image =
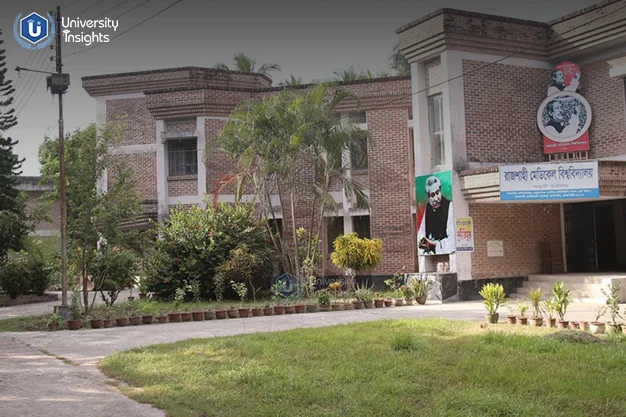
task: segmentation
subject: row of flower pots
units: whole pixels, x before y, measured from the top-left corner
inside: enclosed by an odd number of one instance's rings
[[[184,312],[174,312],[157,316],[149,315],[126,317],[111,319],[95,319],[89,320],[90,328],[101,328],[122,327],[130,325],[147,325],[155,323],[168,323],[210,320],[216,319],[239,318],[292,314],[298,314],[322,311],[337,311],[370,308],[380,308],[396,306],[413,305],[413,299],[398,299],[394,300],[386,299],[377,299],[370,301],[362,301],[358,300],[350,302],[326,304],[309,304],[265,306],[264,308],[234,308],[217,310]],[[67,326],[69,330],[79,330],[83,324],[83,320],[67,320]],[[420,298],[416,300],[418,304],[425,304],[425,299]],[[57,330],[58,326],[50,325],[50,330]]]
[[[555,318],[551,318],[544,321],[543,317],[528,317],[506,316],[507,323],[513,325],[517,324],[522,325],[527,325],[539,327],[545,324],[545,327],[552,328],[567,329],[588,331],[593,334],[612,333],[619,333],[624,332],[626,335],[626,326],[619,324],[599,322],[577,321],[559,321]]]

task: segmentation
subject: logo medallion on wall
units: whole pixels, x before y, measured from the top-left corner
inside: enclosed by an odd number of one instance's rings
[[[585,98],[576,92],[578,87],[581,73],[577,65],[567,60],[557,65],[551,75],[552,83],[548,89],[548,96],[540,105],[537,115],[538,126],[544,137],[544,154],[572,152],[589,150],[589,139],[588,130],[590,126],[592,117],[591,107]]]

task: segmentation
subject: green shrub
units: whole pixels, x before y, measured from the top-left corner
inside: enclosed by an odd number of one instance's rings
[[[503,304],[505,300],[505,294],[503,286],[500,284],[489,283],[484,285],[478,294],[483,298],[483,303],[489,314],[494,314],[498,311],[499,306]]]
[[[94,282],[94,290],[100,292],[102,299],[107,306],[112,306],[118,297],[120,292],[133,284],[134,278],[139,271],[137,257],[133,251],[122,249],[116,247],[112,248],[105,245],[97,251],[91,266],[91,272]]]
[[[348,290],[355,290],[355,277],[358,272],[375,268],[382,260],[383,246],[382,240],[376,239],[360,238],[357,233],[349,233],[347,234],[338,236],[334,241],[334,250],[331,254],[331,260],[335,266],[345,270],[345,274],[347,278],[347,284]]]
[[[8,294],[12,299],[21,294],[30,294],[43,295],[48,288],[54,268],[54,266],[47,263],[46,259],[36,250],[31,251],[9,252],[6,260],[0,267],[0,288]]]
[[[220,203],[217,208],[208,203],[206,210],[196,205],[183,209],[173,209],[167,224],[157,226],[160,238],[156,243],[155,250],[147,259],[146,270],[149,291],[161,299],[173,299],[177,288],[181,288],[193,281],[199,281],[201,297],[215,297],[215,275],[219,266],[237,257],[233,270],[245,269],[256,277],[266,278],[269,274],[273,250],[267,230],[255,219],[252,206]],[[237,248],[242,249],[233,255],[232,251]],[[227,282],[234,278],[225,277]],[[188,293],[187,302],[192,295]]]

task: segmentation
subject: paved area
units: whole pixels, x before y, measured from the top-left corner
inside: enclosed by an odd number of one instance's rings
[[[72,417],[76,416],[107,417],[123,410],[123,415],[133,417],[163,417],[164,413],[147,405],[135,403],[117,391],[97,369],[96,364],[102,358],[112,353],[137,347],[160,343],[169,343],[182,340],[261,332],[281,331],[298,328],[309,328],[378,320],[405,318],[441,318],[482,321],[485,311],[480,301],[432,305],[301,314],[169,324],[155,324],[106,329],[71,331],[12,333],[0,333],[0,417],[39,416]],[[567,315],[570,320],[593,319],[596,305],[586,304],[571,304]],[[61,361],[59,357],[68,359],[72,364]],[[501,314],[502,321],[506,313],[505,309]]]

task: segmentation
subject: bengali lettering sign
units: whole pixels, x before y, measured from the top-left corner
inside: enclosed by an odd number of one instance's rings
[[[538,164],[504,165],[499,166],[500,178],[500,200],[544,200],[567,199],[599,198],[599,175],[597,162],[566,162],[555,164]]]
[[[455,221],[456,247],[457,252],[463,251],[464,252],[474,252],[473,222],[471,217],[467,218],[456,218]]]

